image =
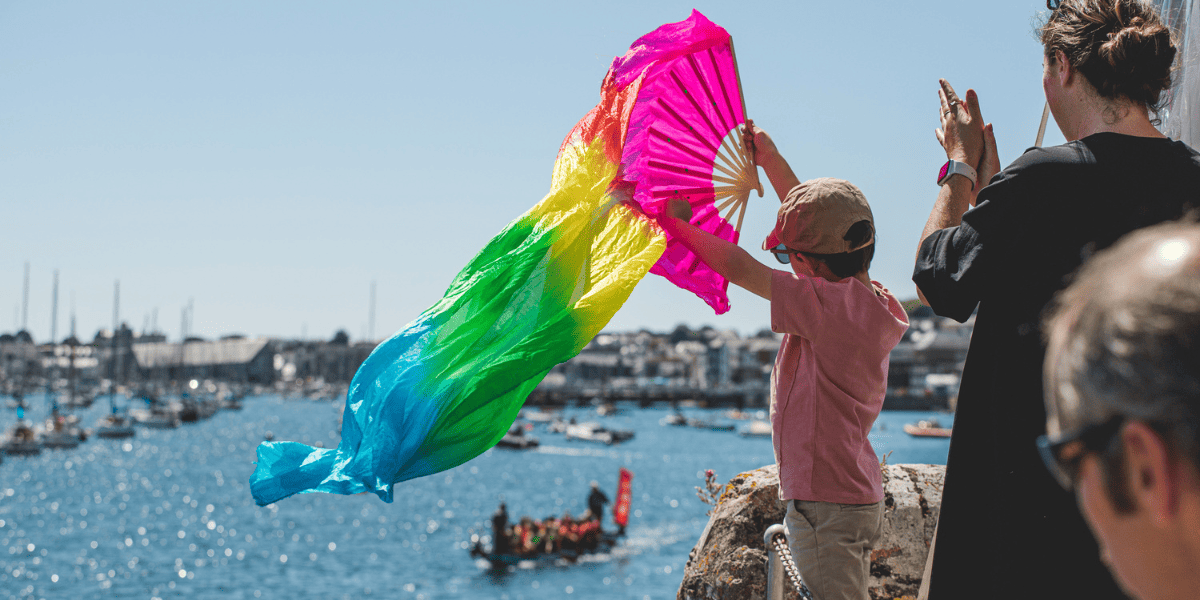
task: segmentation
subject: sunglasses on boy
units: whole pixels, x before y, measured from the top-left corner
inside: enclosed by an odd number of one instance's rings
[[[790,264],[789,254],[800,254],[799,250],[790,249],[783,244],[779,244],[778,246],[772,248],[770,251],[775,257],[779,263],[785,265]]]
[[[1079,429],[1072,433],[1055,436],[1044,435],[1037,437],[1037,444],[1040,456],[1047,469],[1063,489],[1069,492],[1073,490],[1081,468],[1083,458],[1088,454],[1106,450],[1121,430],[1126,421],[1125,416],[1114,416],[1102,423],[1089,425]]]

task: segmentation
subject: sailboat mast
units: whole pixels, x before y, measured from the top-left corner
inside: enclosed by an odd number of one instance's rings
[[[59,286],[59,271],[55,268],[53,277],[52,298],[52,310],[50,336],[50,340],[52,344],[56,344],[57,326],[58,294]]]
[[[68,394],[69,402],[73,407],[75,404],[76,380],[76,370],[75,366],[76,348],[78,341],[76,337],[76,322],[75,299],[74,292],[71,292],[71,299],[70,331],[68,348],[69,354]]]
[[[117,388],[118,375],[121,366],[120,361],[120,355],[118,351],[119,305],[119,280],[115,280],[114,289],[113,324],[111,341],[113,372],[112,377],[110,399],[110,407],[112,412],[116,414],[115,399]]]
[[[57,349],[56,337],[58,298],[58,270],[55,268],[53,277],[52,294],[52,309],[50,331],[51,360],[47,378],[47,398],[51,404],[51,413],[56,415],[58,406],[57,402],[53,398],[53,387],[56,376],[58,356]]]
[[[26,261],[24,267],[24,283],[22,309],[21,330],[28,331],[28,324],[27,326],[28,316],[29,288],[30,282],[30,265],[28,261]]]
[[[376,281],[372,280],[370,290],[368,329],[367,336],[369,341],[374,341],[376,302]]]

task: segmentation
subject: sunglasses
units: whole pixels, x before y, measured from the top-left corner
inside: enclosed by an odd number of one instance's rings
[[[1037,443],[1039,453],[1046,468],[1063,489],[1069,492],[1074,489],[1074,484],[1078,477],[1083,458],[1088,454],[1107,450],[1127,420],[1124,416],[1114,416],[1102,423],[1085,426],[1072,433],[1052,437],[1048,435],[1038,436]],[[1069,447],[1077,448],[1077,451],[1067,457],[1066,452]]]
[[[789,254],[797,254],[801,251],[791,249],[782,244],[778,245],[770,250],[771,254],[772,252],[779,263],[785,265],[790,264]]]

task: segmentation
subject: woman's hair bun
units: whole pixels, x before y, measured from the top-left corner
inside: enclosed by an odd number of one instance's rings
[[[1052,58],[1056,50],[1063,51],[1071,65],[1082,73],[1104,98],[1126,97],[1155,111],[1159,108],[1163,91],[1169,88],[1172,68],[1176,54],[1176,47],[1170,31],[1164,24],[1153,6],[1141,0],[1064,0],[1057,4],[1040,30],[1046,54]]]
[[[1097,88],[1106,97],[1123,96],[1150,106],[1157,106],[1162,91],[1170,86],[1171,69],[1175,56],[1175,50],[1169,29],[1160,22],[1147,22],[1143,17],[1135,17],[1124,27],[1109,34],[1108,39],[1099,45],[1097,53],[1109,72],[1104,79],[1105,89]]]

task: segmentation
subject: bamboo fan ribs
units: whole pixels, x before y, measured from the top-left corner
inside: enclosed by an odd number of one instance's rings
[[[683,198],[693,205],[696,224],[719,216],[732,225],[736,214],[735,232],[740,230],[751,190],[762,192],[750,151],[746,146],[739,126],[746,119],[735,111],[713,49],[702,52],[709,70],[702,70],[696,55],[688,55],[667,74],[676,94],[655,99],[659,121],[649,129],[652,157],[647,163],[658,182],[650,196],[662,202],[670,198]],[[672,101],[686,101],[683,112],[672,105]],[[690,122],[681,115],[685,111],[692,117]],[[714,94],[714,86],[719,86],[719,94]],[[654,152],[663,148],[667,152]]]

